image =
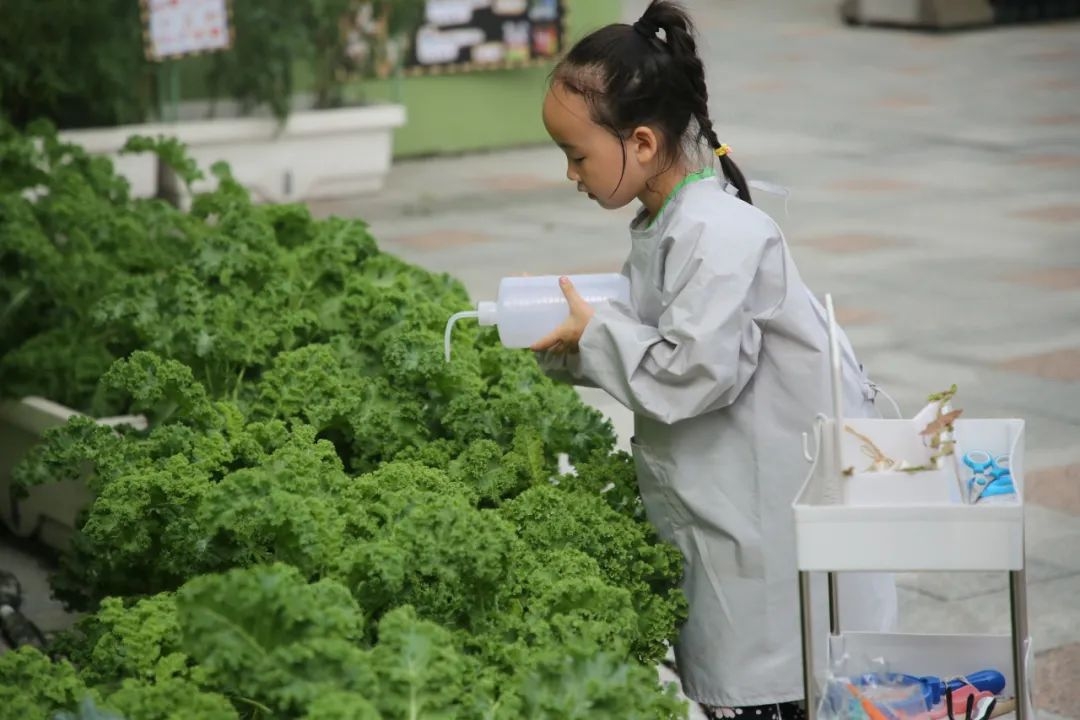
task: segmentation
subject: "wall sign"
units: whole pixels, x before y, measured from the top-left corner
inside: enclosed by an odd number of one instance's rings
[[[152,61],[160,61],[209,52],[226,50],[232,46],[233,31],[228,0],[140,0],[144,27],[144,44],[147,58]]]
[[[562,0],[427,0],[420,26],[409,33],[403,66],[406,74],[434,74],[496,68],[521,67],[546,63],[558,56],[563,49],[565,14]]]

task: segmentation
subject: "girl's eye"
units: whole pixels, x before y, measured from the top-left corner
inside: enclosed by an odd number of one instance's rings
[[[582,157],[578,158],[573,158],[572,161],[579,164],[585,161],[586,157]]]

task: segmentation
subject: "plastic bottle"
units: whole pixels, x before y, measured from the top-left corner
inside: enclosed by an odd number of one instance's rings
[[[446,360],[450,359],[452,330],[457,321],[464,318],[477,318],[481,326],[496,326],[501,343],[507,348],[527,348],[553,331],[569,316],[569,307],[559,284],[559,276],[507,277],[501,280],[496,301],[478,302],[476,310],[457,313],[450,318],[446,326],[445,339]],[[630,299],[629,280],[621,274],[609,273],[568,276],[574,287],[587,303],[594,304],[614,301],[629,305]]]

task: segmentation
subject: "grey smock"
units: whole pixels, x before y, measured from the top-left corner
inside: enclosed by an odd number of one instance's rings
[[[643,210],[631,225],[632,249],[623,271],[630,279],[632,307],[600,303],[581,338],[579,353],[537,355],[546,373],[563,381],[602,388],[634,413],[633,455],[645,511],[661,537],[679,547],[686,561],[683,585],[691,609],[674,647],[685,694],[699,703],[734,707],[796,700],[804,697],[792,502],[810,469],[802,453],[802,433],[810,431],[817,413],[831,414],[827,313],[802,281],[779,227],[768,215],[729,193],[730,186],[707,171],[690,176],[672,195],[651,225]],[[896,590],[891,575],[841,575],[840,593],[844,629],[887,630],[896,620]],[[873,417],[875,389],[856,359],[847,338],[842,335],[845,417]],[[828,614],[819,604],[815,614],[819,621]]]

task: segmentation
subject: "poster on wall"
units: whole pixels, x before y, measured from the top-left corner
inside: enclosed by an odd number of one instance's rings
[[[152,61],[160,61],[203,53],[230,49],[233,40],[230,19],[230,8],[227,0],[140,0],[144,29],[144,44],[147,58]]]
[[[564,38],[565,16],[562,0],[427,0],[419,27],[409,33],[403,66],[407,74],[435,74],[445,72],[528,66],[552,60],[561,52]]]

